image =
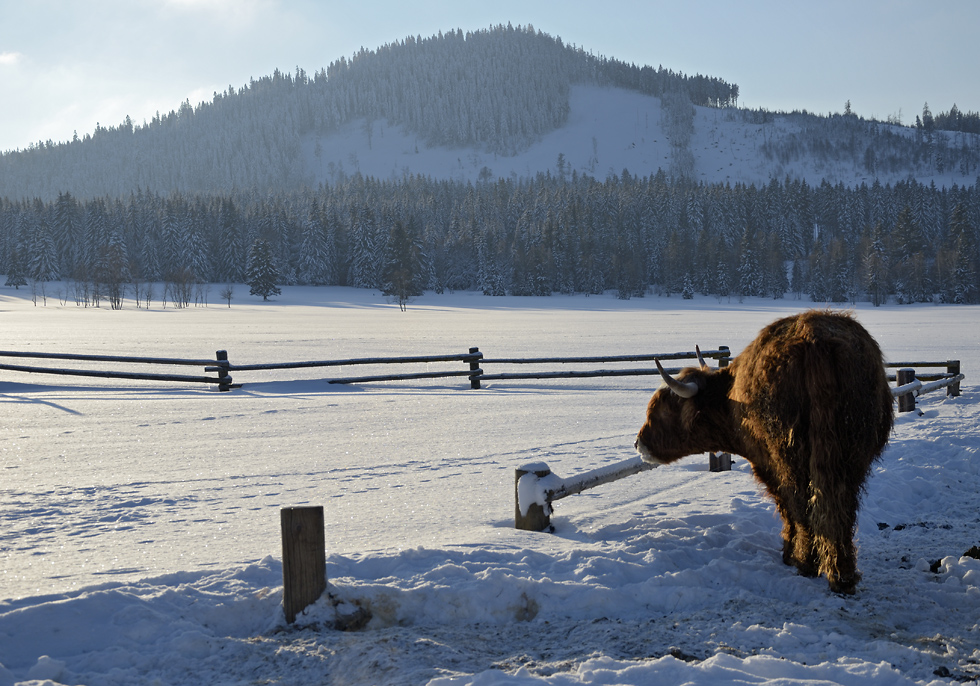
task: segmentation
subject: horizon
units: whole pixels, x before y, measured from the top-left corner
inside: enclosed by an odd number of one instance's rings
[[[426,37],[451,30],[478,31],[500,24],[528,25],[586,51],[620,61],[719,78],[740,86],[739,107],[777,111],[805,110],[820,115],[843,111],[848,101],[856,114],[870,120],[900,117],[903,124],[911,124],[926,103],[934,113],[949,111],[954,104],[963,112],[980,111],[980,94],[968,87],[980,79],[980,49],[968,34],[980,21],[980,4],[965,0],[942,1],[923,18],[912,2],[869,2],[854,6],[837,0],[814,7],[786,6],[767,0],[733,6],[714,0],[693,7],[616,0],[598,10],[581,2],[564,4],[502,2],[492,8],[461,6],[440,0],[409,7],[379,2],[355,8],[306,0],[167,0],[161,3],[100,0],[82,6],[63,0],[23,3],[0,0],[6,20],[0,30],[0,84],[7,96],[0,129],[0,151],[23,150],[41,141],[63,142],[92,133],[97,125],[114,128],[128,116],[137,125],[177,108],[187,99],[194,107],[232,86],[236,89],[275,71],[293,74],[298,67],[311,74],[339,59],[415,35]],[[627,23],[613,24],[610,15],[631,18]]]

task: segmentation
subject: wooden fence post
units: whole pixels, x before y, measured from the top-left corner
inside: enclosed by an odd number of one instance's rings
[[[541,464],[541,469],[516,468],[515,473],[515,528],[530,531],[545,531],[551,527],[550,516],[540,504],[536,503],[530,504],[525,515],[521,510],[519,485],[522,477],[528,474],[532,474],[537,478],[543,478],[551,474],[551,469]]]
[[[726,356],[719,359],[718,364],[719,368],[723,367],[727,367],[731,358],[730,355],[730,350],[729,346],[722,345],[718,347],[719,351],[724,351],[726,354]]]
[[[900,413],[913,411],[915,408],[915,397],[913,393],[906,393],[898,396],[898,412]],[[902,386],[911,383],[915,380],[915,370],[911,368],[902,368],[897,371],[896,377],[898,386]]]
[[[325,557],[324,515],[322,506],[281,508],[281,520],[283,559],[283,605],[286,621],[293,624],[297,615],[321,596],[326,589],[327,583]]]
[[[730,453],[719,453],[709,452],[709,472],[715,472],[730,471],[732,462]],[[719,351],[725,351],[728,355],[720,358],[718,362],[719,368],[727,367],[730,360],[730,350],[728,346],[718,346]]]
[[[947,360],[947,374],[954,375],[960,375],[960,360]],[[947,396],[951,396],[956,397],[960,396],[960,386],[958,381],[946,387]]]
[[[229,364],[228,359],[228,354],[226,350],[218,350],[216,353],[217,364],[219,368],[218,375],[219,380],[218,390],[223,392],[230,391],[231,387],[232,379],[228,371]]]
[[[479,359],[469,362],[470,371],[474,374],[468,378],[470,378],[470,383],[471,389],[481,389],[480,374],[480,364]],[[478,347],[469,347],[469,353],[476,355],[480,352]]]
[[[725,452],[721,453],[709,452],[709,472],[715,472],[730,471],[732,463],[730,453]]]

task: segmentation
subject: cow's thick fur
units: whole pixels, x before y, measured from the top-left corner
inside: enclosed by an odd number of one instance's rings
[[[695,394],[686,399],[664,386],[649,401],[646,422],[637,436],[636,447],[647,462],[669,463],[688,455],[710,451],[725,451],[745,457],[774,500],[783,522],[783,561],[807,576],[825,575],[833,591],[852,594],[859,579],[853,540],[860,495],[873,463],[883,450],[893,424],[893,400],[884,369],[880,348],[868,332],[848,314],[823,311],[811,311],[772,322],[727,368],[687,368],[677,374],[677,381],[694,384]]]

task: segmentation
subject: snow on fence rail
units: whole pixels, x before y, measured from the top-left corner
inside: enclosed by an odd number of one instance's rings
[[[904,412],[914,411],[915,406],[915,397],[939,388],[946,387],[948,396],[960,396],[960,389],[959,382],[965,378],[960,372],[960,360],[948,360],[944,362],[891,362],[885,364],[886,368],[899,368],[896,374],[888,377],[890,381],[896,381],[897,385],[892,392],[898,401],[898,412]],[[915,369],[924,367],[945,367],[945,373],[917,374]],[[931,382],[923,385],[923,381]]]
[[[552,472],[547,464],[540,462],[525,464],[515,470],[515,528],[533,531],[554,531],[550,519],[553,501],[660,466],[644,462],[638,456],[604,466],[563,480]],[[892,389],[892,395],[898,399],[898,412],[914,411],[916,396],[945,387],[949,396],[960,396],[959,384],[965,377],[960,371],[960,360],[949,360],[941,362],[898,362],[886,363],[886,368],[899,368],[897,374],[889,376],[889,381],[897,381],[897,386]],[[709,458],[709,471],[713,472],[730,470],[731,455],[710,453]],[[917,368],[946,367],[945,373],[915,374]],[[721,366],[728,363],[727,358]]]

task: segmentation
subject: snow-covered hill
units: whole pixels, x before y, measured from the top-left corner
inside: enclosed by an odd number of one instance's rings
[[[814,188],[823,180],[848,186],[913,179],[940,187],[974,183],[980,163],[980,136],[917,130],[862,120],[852,115],[777,114],[737,108],[738,86],[712,77],[677,74],[663,68],[641,67],[595,56],[531,28],[495,27],[486,31],[441,34],[425,40],[412,38],[339,60],[313,75],[275,72],[239,89],[230,88],[195,106],[188,101],[142,125],[129,119],[68,142],[46,142],[0,155],[0,198],[52,200],[65,191],[78,199],[126,196],[136,192],[227,193],[246,188],[263,193],[290,192],[357,172],[380,179],[402,179],[407,173],[462,181],[577,173],[603,180],[611,173],[647,177],[662,169],[673,179],[764,185],[771,180],[804,179]]]

